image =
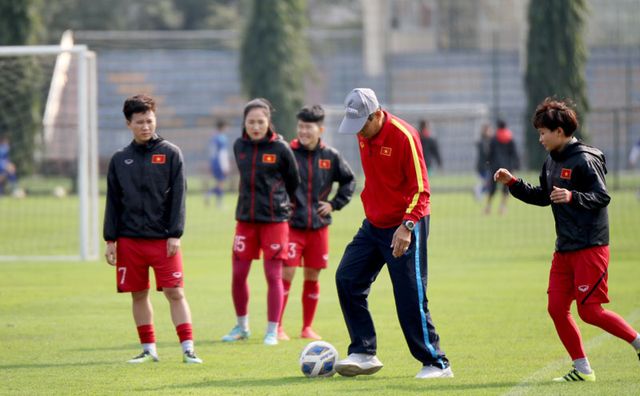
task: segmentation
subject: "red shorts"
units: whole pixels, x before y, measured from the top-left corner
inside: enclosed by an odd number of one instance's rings
[[[259,259],[261,249],[264,254],[266,259],[270,260],[275,259],[285,260],[287,256],[288,239],[289,227],[287,222],[273,223],[259,223],[237,222],[233,246],[233,252],[234,256],[241,260],[248,260]]]
[[[550,273],[548,292],[561,292],[572,295],[579,304],[592,303],[609,303],[607,280],[608,278],[609,246],[596,246],[571,252],[554,252]]]
[[[150,288],[149,275],[149,267],[153,268],[155,276],[157,290],[161,291],[165,288],[172,288],[183,287],[183,266],[180,252],[171,257],[167,257],[167,239],[160,239],[118,238],[116,247],[117,251],[117,262],[116,266],[117,288],[118,292],[133,292],[142,291]]]
[[[304,267],[318,269],[323,269],[327,268],[328,262],[329,247],[328,230],[328,226],[315,230],[304,230],[291,228],[289,232],[289,251],[287,260],[284,263],[285,266],[292,267]]]

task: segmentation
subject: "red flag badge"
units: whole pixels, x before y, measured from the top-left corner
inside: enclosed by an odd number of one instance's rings
[[[277,158],[275,154],[263,154],[262,158],[262,162],[265,163],[273,164],[277,162],[276,161]]]
[[[391,156],[392,150],[392,148],[383,146],[381,148],[381,155],[390,156]]]
[[[319,168],[322,169],[331,169],[331,160],[327,159],[320,159],[319,162]]]
[[[572,171],[571,169],[564,168],[563,167],[561,171],[560,178],[563,179],[570,180]]]
[[[151,163],[154,164],[165,164],[166,160],[166,155],[164,154],[154,154],[153,156],[152,154]]]

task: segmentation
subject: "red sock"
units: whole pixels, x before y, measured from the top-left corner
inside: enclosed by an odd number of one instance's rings
[[[249,288],[247,280],[249,273],[251,262],[251,260],[241,260],[234,257],[232,260],[232,296],[235,309],[237,316],[246,316],[248,311],[249,292]]]
[[[320,290],[318,281],[305,280],[303,286],[302,300],[303,312],[303,327],[310,327],[314,319],[319,299]]]
[[[291,282],[283,279],[282,281],[283,287],[283,299],[281,312],[279,321],[279,325],[282,326],[282,320],[286,306],[288,301],[289,293],[291,286]]]
[[[144,344],[155,343],[155,337],[154,328],[153,324],[149,324],[145,325],[137,326],[137,330],[141,344]]]
[[[267,316],[269,322],[278,322],[281,316],[283,297],[283,291],[282,272],[283,260],[270,260],[264,259],[264,271],[268,286],[267,304]]]
[[[578,304],[578,312],[581,318],[587,323],[599,327],[609,333],[630,343],[634,341],[638,333],[620,316],[616,313],[605,309],[598,303],[592,304]]]
[[[569,294],[553,292],[548,294],[548,311],[554,323],[558,335],[565,348],[569,354],[572,360],[577,360],[586,356],[583,346],[580,333],[576,323],[570,313],[570,306],[573,299]]]
[[[191,323],[183,323],[177,326],[176,327],[176,331],[178,336],[181,343],[184,341],[189,340],[193,340],[193,336],[192,325]]]

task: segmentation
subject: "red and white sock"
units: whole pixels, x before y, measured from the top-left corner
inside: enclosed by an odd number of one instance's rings
[[[182,347],[183,353],[189,351],[194,351],[193,332],[191,323],[183,323],[175,327],[176,331],[180,341]]]
[[[143,351],[148,351],[152,355],[157,357],[157,351],[156,349],[154,328],[153,324],[149,324],[145,325],[137,326],[137,330],[141,345],[142,345]]]

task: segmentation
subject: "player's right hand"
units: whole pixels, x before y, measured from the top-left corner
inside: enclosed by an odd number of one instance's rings
[[[113,266],[115,266],[117,261],[117,255],[116,244],[112,242],[108,242],[106,247],[105,256],[107,263]]]
[[[501,168],[497,170],[493,176],[493,180],[500,183],[505,184],[506,184],[511,181],[514,177],[507,169]]]

